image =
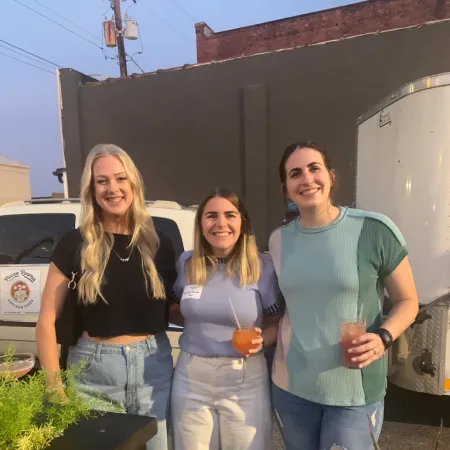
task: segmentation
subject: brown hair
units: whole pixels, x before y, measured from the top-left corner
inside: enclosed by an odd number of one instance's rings
[[[326,169],[331,173],[334,174],[334,171],[329,157],[327,151],[316,143],[312,141],[300,141],[290,145],[285,149],[280,162],[279,167],[279,175],[283,191],[286,195],[286,180],[287,176],[286,171],[286,163],[289,158],[295,151],[303,149],[308,148],[318,151],[322,155]],[[332,180],[334,183],[334,175],[333,176]]]

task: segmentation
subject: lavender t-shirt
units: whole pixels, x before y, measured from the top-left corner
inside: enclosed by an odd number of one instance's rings
[[[185,319],[184,330],[180,337],[179,343],[182,350],[198,356],[207,357],[238,357],[242,356],[231,347],[231,340],[233,331],[236,327],[236,323],[230,303],[231,300],[241,328],[256,327],[262,327],[264,314],[273,315],[280,313],[282,303],[277,278],[271,258],[265,254],[260,254],[262,268],[260,278],[257,283],[241,287],[237,276],[226,277],[225,264],[218,264],[215,273],[211,273],[213,267],[208,268],[208,281],[202,286],[189,285],[185,276],[185,265],[193,252],[189,251],[182,254],[177,263],[177,279],[174,286],[175,296],[179,299],[181,311]]]

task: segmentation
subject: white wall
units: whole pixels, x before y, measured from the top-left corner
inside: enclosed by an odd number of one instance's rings
[[[29,169],[20,167],[5,165],[0,165],[0,205],[15,200],[23,200],[31,198],[31,192],[29,174]]]

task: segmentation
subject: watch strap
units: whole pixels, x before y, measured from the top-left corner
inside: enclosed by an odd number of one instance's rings
[[[379,335],[382,341],[385,348],[386,349],[387,349],[392,346],[393,342],[393,338],[391,333],[387,330],[384,328],[380,328],[374,333]]]

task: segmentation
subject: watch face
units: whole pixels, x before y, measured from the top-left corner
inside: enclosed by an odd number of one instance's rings
[[[382,341],[386,348],[392,345],[392,339],[390,333],[383,329],[380,329],[378,333]]]

